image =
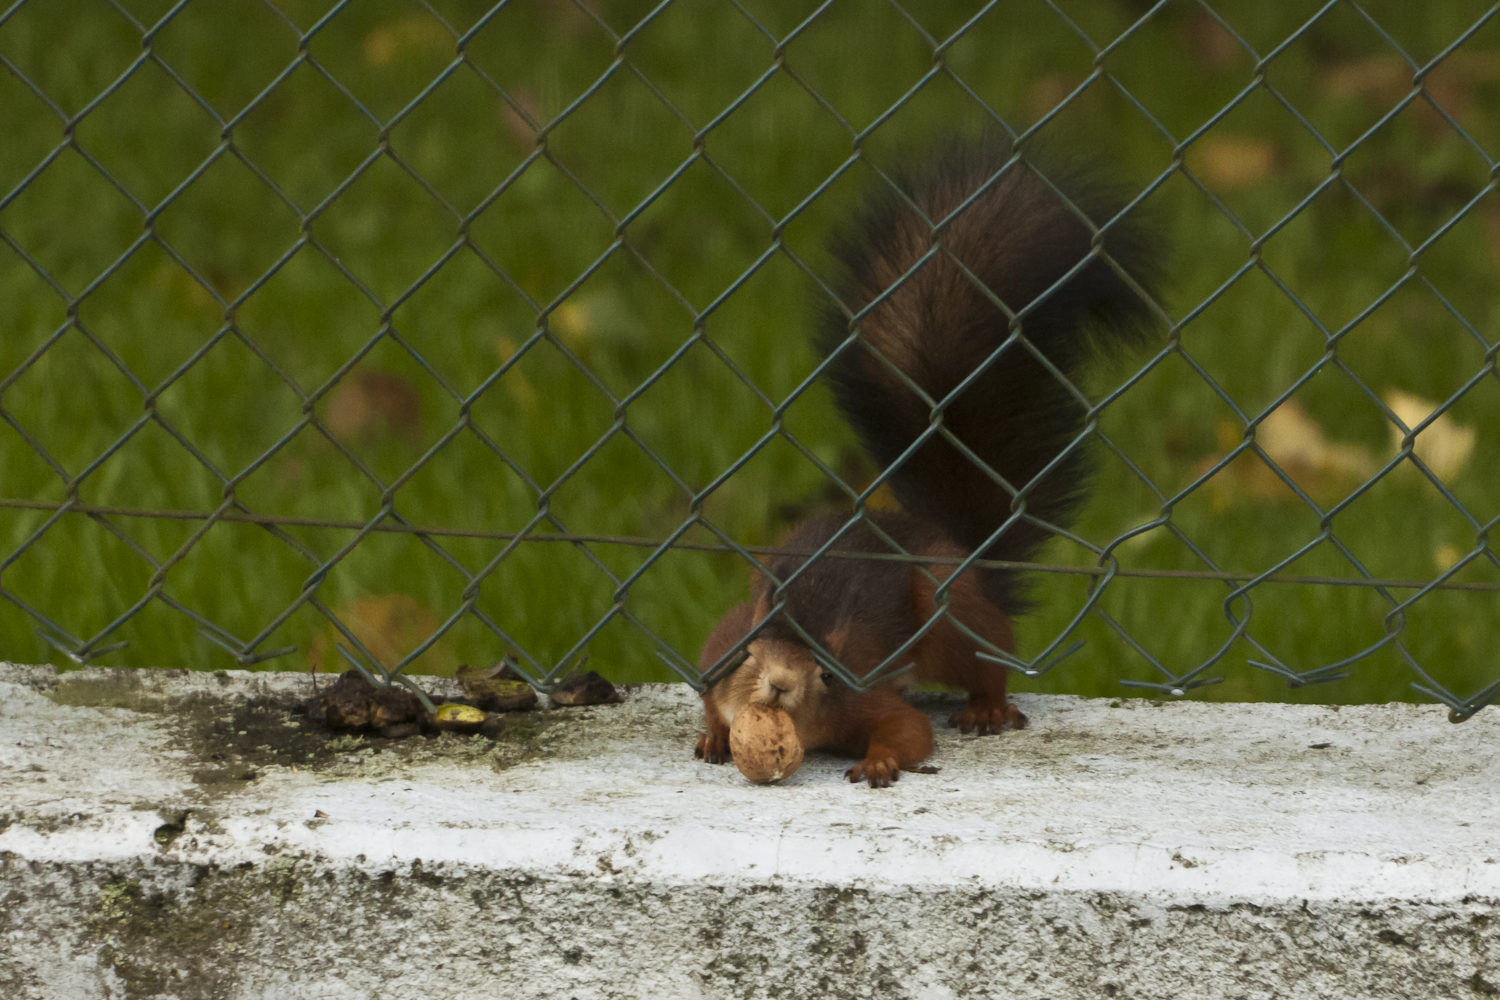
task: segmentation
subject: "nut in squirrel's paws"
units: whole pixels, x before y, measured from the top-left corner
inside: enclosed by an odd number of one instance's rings
[[[721,733],[710,732],[699,734],[694,753],[695,757],[712,764],[723,764],[731,759],[728,738]]]
[[[1005,703],[998,705],[970,705],[949,718],[948,725],[959,729],[961,733],[974,732],[978,735],[999,734],[1006,723],[1015,729],[1024,729],[1027,724],[1027,717],[1012,704]]]
[[[851,783],[857,783],[862,780],[867,781],[871,788],[888,787],[900,777],[900,769],[894,756],[882,758],[868,758],[854,765],[846,771],[845,775]]]
[[[752,702],[736,712],[729,731],[729,749],[735,763],[745,777],[758,784],[773,782],[789,776],[797,770],[803,760],[803,749],[790,716],[783,709]]]

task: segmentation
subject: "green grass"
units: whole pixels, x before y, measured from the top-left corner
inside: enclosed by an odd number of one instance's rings
[[[978,130],[990,109],[1024,130],[1090,78],[1096,50],[1126,32],[1145,4],[1061,2],[1072,27],[1040,1],[1002,2],[942,54],[945,69],[902,102],[933,68],[933,46],[887,2],[840,0],[785,45],[783,70],[744,96],[777,62],[776,44],[729,2],[678,2],[631,35],[618,69],[611,34],[566,1],[434,4],[465,40],[467,62],[434,86],[455,56],[455,36],[418,4],[363,1],[338,12],[310,38],[311,59],[281,78],[325,3],[191,3],[150,37],[151,58],[118,83],[143,50],[141,31],[116,9],[82,0],[30,0],[0,21],[0,54],[47,97],[0,70],[0,410],[0,499],[60,502],[75,488],[83,503],[147,510],[214,511],[231,494],[256,514],[363,523],[381,510],[383,482],[409,523],[457,530],[516,531],[535,523],[545,489],[544,529],[664,539],[691,515],[690,498],[730,468],[772,427],[773,411],[722,359],[778,404],[815,368],[804,334],[829,264],[822,241],[874,174],[864,162],[822,187],[853,152],[853,129],[873,165],[941,129]],[[1494,193],[1443,229],[1488,183],[1500,128],[1500,17],[1483,24],[1426,84],[1483,154],[1420,99],[1385,119],[1408,92],[1391,41],[1425,64],[1481,19],[1487,4],[1410,5],[1364,4],[1389,41],[1351,6],[1335,8],[1263,67],[1272,92],[1258,88],[1185,150],[1187,173],[1173,172],[1148,200],[1174,247],[1166,305],[1185,353],[1252,417],[1325,358],[1324,334],[1357,319],[1408,272],[1404,240],[1424,247],[1414,276],[1358,322],[1293,398],[1337,443],[1389,458],[1389,424],[1369,392],[1446,400],[1480,372],[1499,328],[1500,198]],[[0,506],[0,586],[74,635],[90,640],[152,592],[171,598],[245,641],[297,601],[316,564],[344,551],[356,534],[344,528],[247,525],[67,514],[32,541],[48,512]],[[1140,188],[1172,169],[1174,150],[1254,81],[1257,63],[1193,4],[1171,4],[1109,51],[1099,78],[1057,110],[1043,133],[1108,161]],[[647,547],[520,543],[483,580],[476,607],[546,668],[577,652],[618,681],[669,678],[644,631],[611,614],[617,585],[654,556]],[[467,581],[506,549],[500,540],[370,534],[331,567],[316,590],[325,606],[402,619],[387,631],[402,654],[461,606]],[[1243,434],[1244,423],[1179,354],[1170,354],[1105,410],[1100,430],[1170,499]],[[1375,576],[1429,580],[1483,536],[1406,462],[1333,517],[1333,535]],[[1262,573],[1318,537],[1318,517],[1304,504],[1268,495],[1236,466],[1173,505],[1172,524],[1221,569]],[[1298,671],[1352,655],[1384,637],[1389,602],[1368,588],[1269,584],[1256,588],[1249,636]],[[627,613],[690,660],[720,612],[745,594],[750,570],[738,556],[674,550],[651,562],[624,596]],[[1179,673],[1211,657],[1232,635],[1220,582],[1117,579],[1100,604],[1138,643]],[[704,501],[703,514],[739,543],[764,546],[830,497],[827,476],[787,439],[774,439]],[[1430,593],[1408,611],[1402,641],[1439,682],[1464,697],[1491,680],[1500,624],[1495,592]],[[1390,646],[1359,662],[1345,681],[1299,690],[1245,663],[1263,656],[1242,637],[1208,673],[1226,680],[1199,697],[1354,702],[1412,698],[1414,672]],[[207,668],[235,665],[188,617],[152,599],[103,641],[130,640],[103,664]],[[1479,433],[1473,455],[1446,485],[1481,524],[1500,514],[1500,384],[1490,371],[1452,407],[1451,418]],[[1115,695],[1121,678],[1156,679],[1150,665],[1099,618],[1087,619],[1084,649],[1029,689]],[[419,414],[336,442],[318,428],[340,404],[335,374],[355,369],[398,376]],[[1101,452],[1100,490],[1077,532],[1099,547],[1160,515],[1163,500],[1114,452]],[[787,406],[782,426],[822,463],[863,486],[871,472],[820,385]],[[1262,56],[1299,30],[1317,5],[1238,2],[1214,6]],[[334,667],[326,619],[303,605],[256,648],[298,647],[265,668]],[[1020,652],[1033,656],[1073,618],[1086,594],[1079,578],[1045,577]],[[477,617],[461,616],[416,669],[495,661],[507,648]],[[65,663],[15,602],[0,600],[0,658]],[[1126,568],[1207,569],[1182,540],[1159,529],[1116,550]],[[979,4],[907,3],[912,19],[939,40],[966,24]],[[817,5],[746,3],[777,38],[792,32]],[[1283,571],[1349,577],[1352,564],[1325,542]],[[653,3],[596,0],[594,10],[619,35],[638,25]],[[1090,390],[1106,394],[1149,359],[1136,356],[1096,375]],[[1336,165],[1309,125],[1335,148],[1346,181],[1329,186],[1282,224]],[[1324,475],[1313,490],[1328,505],[1361,481]],[[1454,579],[1499,581],[1492,548]],[[170,8],[159,0],[123,0],[148,27]],[[1045,560],[1087,565],[1088,550],[1057,541]],[[662,371],[699,323],[706,338]],[[1256,251],[1264,262],[1212,298]],[[545,158],[538,148],[525,116],[548,127]]]

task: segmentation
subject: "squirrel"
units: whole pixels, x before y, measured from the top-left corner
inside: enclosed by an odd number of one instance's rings
[[[1071,383],[1091,358],[1141,344],[1152,336],[1159,241],[1139,212],[1121,214],[1128,200],[1084,164],[1038,167],[1033,153],[1018,159],[1007,140],[945,139],[866,200],[831,246],[842,273],[833,287],[841,306],[825,309],[812,343],[825,358],[837,408],[887,478],[900,510],[867,510],[853,526],[845,515],[817,518],[799,526],[780,547],[807,554],[830,542],[837,553],[904,553],[948,560],[940,563],[781,554],[768,559],[748,602],[732,608],[714,628],[699,657],[705,672],[765,623],[740,653],[742,662],[703,693],[708,731],[698,737],[695,756],[715,764],[729,760],[729,726],[739,708],[755,701],[787,710],[803,746],[862,758],[845,772],[848,780],[885,788],[932,753],[934,736],[927,715],[902,698],[901,683],[934,682],[968,691],[968,704],[948,721],[964,733],[989,734],[1026,725],[1025,717],[1006,697],[1007,667],[976,656],[990,646],[1014,653],[1012,618],[1028,609],[1023,581],[1013,569],[969,567],[954,579],[955,557],[1029,562],[1054,529],[1068,526],[1086,497],[1091,463],[1080,445],[1090,411]],[[864,677],[931,623],[904,655],[915,665],[909,673],[858,694],[825,669],[793,623],[855,676]],[[939,432],[912,446],[938,420],[947,429],[984,465],[979,465]],[[946,583],[947,611],[942,614],[938,587]],[[1099,241],[1106,255],[1089,256]]]

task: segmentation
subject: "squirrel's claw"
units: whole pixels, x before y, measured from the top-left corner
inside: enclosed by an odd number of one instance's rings
[[[712,764],[721,764],[732,760],[732,755],[729,749],[727,736],[713,733],[703,733],[698,736],[694,752],[695,757]]]
[[[959,729],[961,733],[974,732],[978,735],[998,734],[1007,723],[1014,729],[1024,729],[1027,724],[1027,717],[1011,703],[1003,702],[999,704],[972,704],[949,718],[948,725]]]
[[[862,780],[867,781],[871,788],[888,787],[900,777],[900,769],[894,757],[868,758],[855,764],[845,772],[845,777],[852,783],[857,783]]]

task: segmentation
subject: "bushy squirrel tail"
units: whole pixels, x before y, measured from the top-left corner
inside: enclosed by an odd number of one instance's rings
[[[1089,462],[1085,448],[1072,446],[1085,427],[1086,407],[1071,384],[1090,357],[1149,340],[1155,313],[1132,284],[1151,294],[1157,285],[1159,243],[1136,213],[1114,220],[1127,200],[1082,166],[1014,159],[1007,141],[992,138],[947,141],[894,178],[900,194],[888,188],[871,198],[833,245],[843,273],[834,290],[856,321],[859,339],[849,344],[850,318],[842,309],[829,308],[815,339],[821,353],[834,356],[827,370],[839,409],[882,469],[892,466],[933,422],[933,405],[911,389],[907,377],[942,409],[942,424],[1008,487],[938,433],[898,465],[889,482],[904,510],[939,525],[957,542],[992,559],[1029,560],[1051,531],[1021,518],[990,540],[1012,515],[1014,490],[1024,493],[1025,515],[1058,527],[1070,525],[1088,486]],[[994,574],[987,589],[1007,613],[1023,610],[1025,602],[1012,574]],[[1107,255],[1088,260],[1096,228],[1112,221],[1101,243]],[[1012,321],[995,301],[1019,316],[1018,339],[1010,342]],[[1039,361],[1033,349],[1064,377],[1066,383]]]

